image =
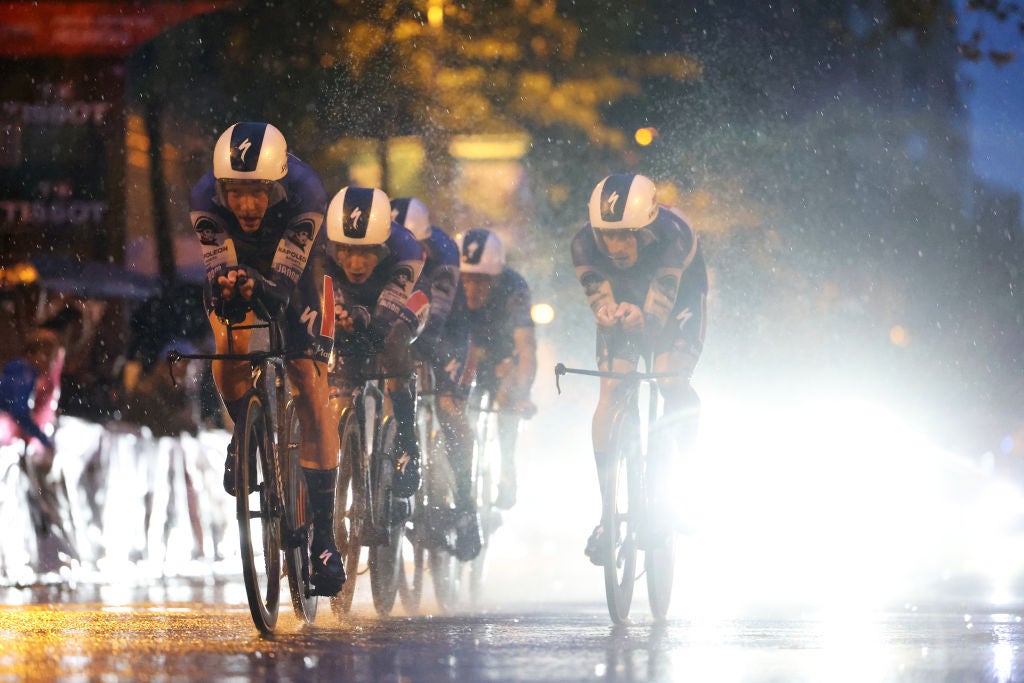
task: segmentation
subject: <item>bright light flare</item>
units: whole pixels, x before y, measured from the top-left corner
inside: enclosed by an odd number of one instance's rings
[[[973,461],[941,450],[887,409],[870,401],[824,396],[795,400],[789,403],[733,400],[702,391],[703,408],[698,459],[686,474],[681,495],[685,516],[697,532],[684,542],[693,561],[680,570],[691,574],[676,584],[694,593],[683,598],[721,613],[722,605],[740,606],[758,602],[804,604],[826,609],[874,609],[897,600],[914,599],[952,574],[983,575],[998,589],[1024,560],[1008,537],[1013,521],[1024,518],[1024,500],[1016,488],[988,474]],[[1001,567],[999,578],[993,574],[992,566]]]
[[[555,314],[554,308],[550,305],[545,303],[540,303],[532,306],[531,311],[531,317],[534,323],[538,325],[545,325],[549,324],[554,320]]]

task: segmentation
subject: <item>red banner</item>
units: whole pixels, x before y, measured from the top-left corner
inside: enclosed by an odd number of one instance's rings
[[[0,57],[91,56],[114,56],[125,55],[142,43],[154,37],[164,30],[193,16],[238,5],[237,0],[199,0],[188,2],[159,2],[142,4],[118,2],[0,2]]]

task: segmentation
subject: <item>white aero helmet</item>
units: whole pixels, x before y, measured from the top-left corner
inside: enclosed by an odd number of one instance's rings
[[[431,230],[429,211],[425,204],[416,198],[399,198],[391,201],[391,216],[393,221],[405,227],[411,231],[418,241],[426,240],[430,236]]]
[[[336,243],[354,245],[383,245],[391,235],[391,205],[386,192],[376,188],[354,187],[343,187],[331,200],[326,214],[327,234],[328,239]]]
[[[505,250],[498,236],[490,230],[482,229],[473,229],[456,238],[460,254],[460,272],[465,273],[490,275],[495,276],[501,273],[505,264]]]
[[[599,230],[630,230],[644,228],[654,221],[658,212],[658,205],[656,201],[656,186],[649,178],[638,174],[613,174],[601,180],[593,190],[589,203],[589,219],[592,227]]]
[[[217,180],[241,180],[278,181],[287,174],[288,169],[286,140],[281,132],[274,126],[268,123],[254,122],[241,122],[231,126],[221,135],[216,144],[214,152],[214,175]]]

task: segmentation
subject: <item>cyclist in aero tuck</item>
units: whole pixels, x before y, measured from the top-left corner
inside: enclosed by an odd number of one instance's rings
[[[228,352],[226,321],[239,323],[255,321],[254,306],[281,321],[287,358],[286,366],[303,435],[300,457],[313,509],[312,580],[317,594],[334,595],[340,590],[346,575],[333,535],[333,510],[339,459],[339,443],[336,429],[329,428],[327,368],[334,337],[334,312],[323,310],[323,302],[330,283],[324,272],[325,244],[322,228],[327,195],[315,170],[288,152],[285,137],[269,123],[245,122],[232,125],[221,135],[214,149],[213,170],[205,174],[193,188],[190,200],[191,222],[201,243],[207,277],[205,300],[218,354]],[[251,379],[248,361],[213,361],[213,376],[232,420],[240,420]],[[253,482],[238,482],[234,476],[233,438],[225,465],[224,488],[234,496],[238,486],[251,486]],[[237,330],[232,332],[234,352],[247,353],[252,330]]]
[[[389,374],[408,373],[408,377],[388,379],[387,389],[397,425],[397,441],[401,454],[397,459],[394,492],[400,499],[414,495],[420,486],[419,451],[415,427],[415,383],[410,344],[428,310],[428,299],[423,292],[414,290],[425,261],[424,250],[410,231],[392,221],[391,205],[387,194],[378,188],[344,187],[332,198],[327,212],[328,266],[335,289],[335,306],[338,358],[332,371],[333,424],[336,429],[354,380],[352,369],[360,366],[357,359],[380,352],[384,370]]]
[[[520,418],[532,418],[537,408],[529,398],[535,377],[537,365],[534,325],[531,315],[531,294],[527,282],[519,273],[505,265],[505,249],[495,232],[484,229],[473,229],[458,237],[462,280],[465,291],[470,324],[471,360],[475,367],[475,384],[478,390],[486,391],[493,397],[495,406],[499,409],[498,421],[501,458],[501,473],[495,506],[502,509],[509,509],[515,504],[517,495],[515,456],[516,437]]]
[[[573,237],[571,250],[575,270],[597,323],[597,363],[601,371],[627,372],[635,370],[640,356],[651,354],[655,372],[678,372],[679,378],[658,382],[666,404],[662,424],[670,441],[685,456],[695,438],[700,401],[689,381],[703,347],[705,324],[705,302],[708,285],[704,260],[693,229],[675,209],[657,204],[655,183],[643,175],[617,173],[598,182],[589,201],[589,222]],[[648,481],[657,485],[651,493],[654,507],[649,539],[659,539],[670,529],[669,504],[675,458],[668,452],[649,464]],[[592,442],[600,480],[608,445],[609,429],[616,407],[613,393],[618,381],[602,378],[598,404],[592,420]],[[585,553],[596,563],[604,529],[598,524],[587,542]]]
[[[392,201],[392,216],[394,221],[409,229],[424,248],[427,258],[417,287],[429,295],[430,305],[427,322],[413,345],[414,354],[432,367],[438,419],[444,436],[445,453],[455,475],[455,502],[457,510],[455,554],[461,561],[472,560],[479,554],[482,542],[473,486],[473,436],[467,413],[467,401],[471,381],[466,364],[469,348],[469,326],[465,296],[460,279],[458,246],[444,231],[431,224],[429,210],[418,198],[400,198]]]

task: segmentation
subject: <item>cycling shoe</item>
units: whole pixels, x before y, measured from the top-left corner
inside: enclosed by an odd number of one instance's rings
[[[412,496],[419,490],[421,478],[419,460],[417,457],[406,455],[398,461],[393,480],[393,492],[396,497],[405,498]]]
[[[333,541],[321,545],[314,542],[311,554],[311,566],[312,572],[311,581],[313,594],[328,597],[333,597],[340,591],[347,578],[342,558]]]
[[[227,454],[224,467],[223,484],[224,489],[230,496],[236,496],[236,481],[237,477],[235,471],[236,458],[235,453],[236,448],[234,438],[232,438],[227,450]],[[254,462],[250,462],[247,493],[251,493],[257,489],[257,476],[256,467]]]
[[[590,537],[588,538],[584,552],[591,562],[593,564],[597,566],[604,566],[605,562],[603,555],[604,546],[606,542],[603,526],[598,524],[593,531]]]

